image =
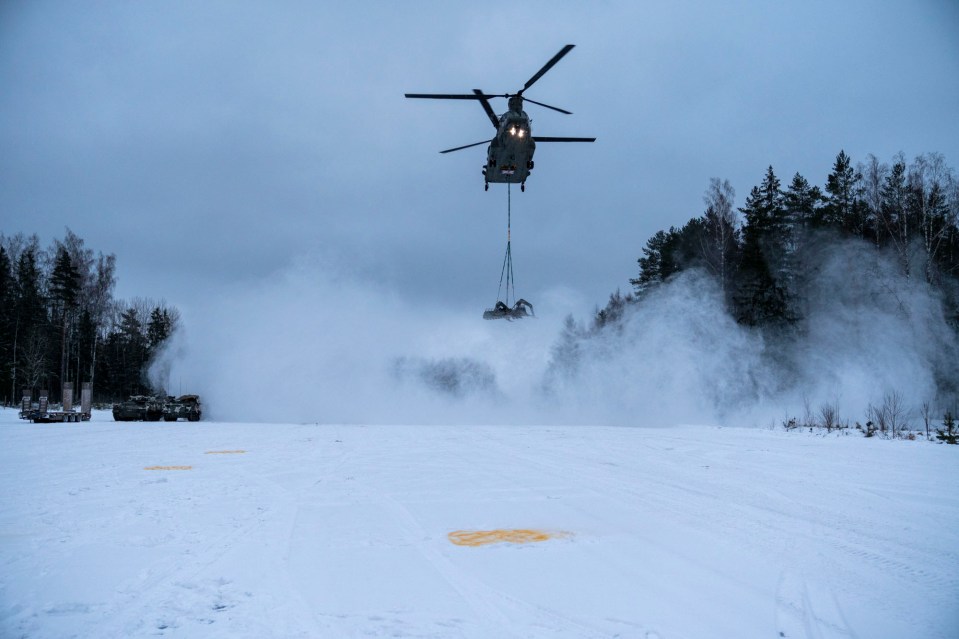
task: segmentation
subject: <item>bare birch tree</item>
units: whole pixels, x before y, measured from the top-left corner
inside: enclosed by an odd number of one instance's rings
[[[733,262],[738,244],[738,236],[734,206],[735,191],[728,180],[722,180],[712,177],[703,199],[706,206],[704,216],[706,234],[702,243],[702,254],[708,268],[719,280],[725,298],[730,288],[735,266]]]

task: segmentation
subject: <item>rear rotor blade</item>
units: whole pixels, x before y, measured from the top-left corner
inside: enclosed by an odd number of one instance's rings
[[[477,96],[474,94],[416,94],[409,93],[405,94],[406,98],[435,99],[441,99],[478,100]]]
[[[523,97],[524,101],[533,103],[534,104],[566,114],[572,114],[571,112],[566,110],[535,101],[531,99]]]
[[[574,48],[575,45],[569,44],[564,47],[551,59],[533,76],[527,81],[522,90],[518,92],[520,95],[531,86],[561,59]]]
[[[487,97],[480,89],[474,89],[474,94],[481,103],[487,115],[495,128],[498,128],[498,118],[488,102]]]
[[[580,137],[549,137],[533,136],[533,140],[536,142],[593,142],[597,139],[594,137],[590,138]]]
[[[492,139],[483,141],[458,147],[441,151],[439,152],[443,154],[464,149],[492,142]]]

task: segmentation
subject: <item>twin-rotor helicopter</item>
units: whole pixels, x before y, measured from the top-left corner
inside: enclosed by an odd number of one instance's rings
[[[483,169],[485,189],[489,189],[489,183],[519,183],[525,192],[525,183],[534,166],[533,156],[537,142],[593,142],[596,138],[574,137],[548,137],[532,135],[531,119],[523,109],[524,100],[567,115],[572,112],[523,97],[523,93],[528,89],[568,53],[575,47],[569,43],[555,55],[514,94],[487,94],[479,89],[474,89],[472,94],[422,94],[406,93],[405,97],[412,98],[463,100],[476,100],[480,103],[496,131],[492,139],[444,150],[439,153],[447,153],[485,144],[489,144],[486,163]],[[499,97],[508,98],[508,111],[497,117],[488,100]]]

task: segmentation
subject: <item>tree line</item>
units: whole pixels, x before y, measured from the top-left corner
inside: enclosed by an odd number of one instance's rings
[[[77,393],[83,382],[93,382],[94,401],[107,402],[152,391],[145,377],[145,370],[152,357],[176,329],[180,321],[179,310],[165,303],[143,298],[120,300],[113,298],[116,281],[116,255],[94,251],[86,246],[84,240],[68,229],[64,237],[43,248],[37,235],[0,236],[0,402],[6,405],[18,404],[24,388],[32,391],[49,390],[51,401],[60,401],[63,382],[73,382]]]
[[[648,239],[638,260],[638,274],[629,280],[634,289],[629,294],[613,293],[605,307],[596,310],[590,326],[581,326],[570,316],[553,354],[553,363],[560,368],[576,359],[580,342],[619,326],[626,312],[683,271],[696,268],[711,275],[721,292],[727,312],[741,325],[760,332],[772,346],[801,338],[810,312],[812,294],[830,248],[858,242],[857,250],[873,250],[890,258],[906,282],[931,289],[942,302],[948,325],[959,336],[959,181],[940,153],[923,154],[908,162],[901,153],[886,164],[870,154],[865,162],[855,163],[841,150],[821,188],[797,172],[785,187],[771,165],[758,185],[752,188],[741,207],[735,208],[735,191],[728,180],[711,179],[704,195],[704,211],[681,226],[658,231]],[[947,371],[936,378],[940,398],[952,406],[959,398],[959,380]]]
[[[918,278],[942,291],[948,304],[951,324],[959,327],[959,183],[941,154],[920,155],[908,164],[900,154],[889,165],[870,155],[867,162],[855,165],[843,150],[838,155],[823,189],[811,184],[797,172],[785,189],[770,165],[761,183],[753,187],[739,211],[743,218],[741,225],[733,207],[735,191],[727,180],[712,179],[704,197],[705,211],[681,227],[657,232],[641,251],[638,276],[630,280],[636,297],[682,270],[699,267],[711,272],[719,282],[732,315],[742,324],[767,328],[797,324],[804,315],[802,290],[805,280],[815,275],[818,248],[837,239],[856,239],[893,254],[905,277]],[[599,312],[597,319],[601,325],[618,304],[613,300],[610,307]]]

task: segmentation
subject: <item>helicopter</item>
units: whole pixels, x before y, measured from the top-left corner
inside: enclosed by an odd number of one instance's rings
[[[489,143],[486,163],[483,168],[484,188],[488,191],[490,183],[519,183],[525,192],[525,183],[534,167],[533,157],[537,142],[594,142],[596,138],[576,137],[554,137],[532,136],[531,119],[523,109],[523,100],[571,116],[570,111],[525,98],[522,94],[576,46],[568,43],[528,80],[522,88],[513,94],[487,94],[479,89],[474,89],[472,94],[422,94],[406,93],[405,98],[431,99],[476,100],[480,103],[496,131],[492,139],[440,151],[444,154]],[[509,110],[498,117],[489,103],[490,98],[507,97]]]

